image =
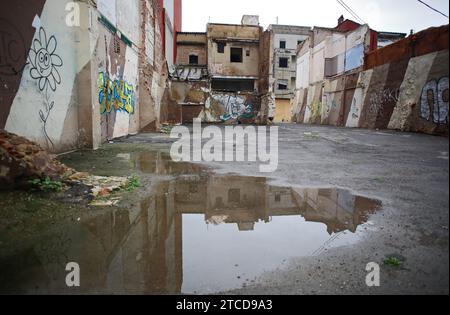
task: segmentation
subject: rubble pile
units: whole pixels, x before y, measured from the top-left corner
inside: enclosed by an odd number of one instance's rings
[[[75,172],[58,161],[50,154],[35,143],[24,138],[8,132],[4,130],[0,130],[0,189],[10,189],[28,186],[31,179],[42,178],[49,178],[53,180],[60,180],[74,173]]]

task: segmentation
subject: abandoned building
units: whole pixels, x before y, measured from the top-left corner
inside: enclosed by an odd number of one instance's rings
[[[182,108],[182,122],[191,122],[195,117],[209,123],[253,123],[261,121],[261,103],[260,99],[262,90],[259,85],[261,80],[260,69],[262,61],[260,57],[263,29],[259,25],[259,18],[255,16],[244,16],[241,24],[222,24],[208,23],[206,33],[177,33],[177,64],[171,73],[172,83],[172,96]]]
[[[196,117],[207,123],[244,124],[265,124],[269,122],[290,122],[331,124],[350,127],[387,128],[443,134],[448,126],[448,61],[442,59],[448,52],[448,38],[442,38],[449,26],[425,31],[403,39],[405,34],[374,31],[367,26],[341,18],[336,28],[328,28],[272,25],[266,30],[261,27],[258,16],[244,15],[240,24],[225,24],[209,23],[203,33],[182,33],[182,0],[95,0],[91,1],[47,0],[32,1],[19,0],[5,3],[0,16],[1,33],[0,38],[0,128],[32,140],[51,152],[63,152],[81,148],[97,148],[106,141],[142,132],[158,131],[162,124],[189,123]],[[412,76],[408,71],[424,54],[432,65],[419,73],[425,77],[414,82],[415,99],[398,91],[403,81],[402,91],[408,91],[408,82],[395,77],[398,73]],[[390,80],[381,79],[386,85],[368,94],[367,87],[378,86],[374,75],[393,60],[401,72],[381,72],[396,82],[391,87]],[[437,42],[425,40],[424,33]],[[392,114],[396,121],[387,121]]]
[[[0,128],[33,140],[51,152],[64,152],[84,147],[97,148],[105,141],[146,130],[157,130],[161,124],[170,114],[171,110],[168,106],[168,66],[175,61],[175,33],[181,31],[182,13],[181,0],[98,0],[88,1],[50,0],[19,0],[4,2],[0,15],[0,55]]]
[[[271,25],[267,28],[270,35],[270,80],[273,84],[272,86],[275,97],[276,106],[274,122],[278,123],[291,121],[291,100],[294,96],[296,85],[297,49],[299,45],[309,38],[311,31],[310,27],[279,25]]]

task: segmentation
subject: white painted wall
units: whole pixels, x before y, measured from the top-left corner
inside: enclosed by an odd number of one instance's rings
[[[297,73],[296,88],[299,89],[303,89],[308,88],[309,84],[310,74],[310,59],[311,55],[309,51],[308,52],[297,58]]]
[[[310,84],[312,84],[324,80],[325,62],[325,51],[326,41],[324,41],[317,45],[316,47],[312,48],[312,59],[310,73]]]
[[[326,43],[325,58],[333,58],[337,56],[345,53],[346,47],[346,38],[344,34],[333,34],[333,35],[328,38],[327,37]]]
[[[40,111],[47,113],[45,104],[54,102],[54,106],[49,115],[46,125],[47,132],[55,147],[59,147],[65,124],[73,125],[75,129],[78,123],[77,116],[70,116],[73,120],[66,120],[68,112],[73,110],[71,102],[75,92],[75,80],[77,75],[89,61],[89,54],[78,54],[79,50],[89,52],[89,47],[80,47],[84,44],[76,36],[76,28],[68,27],[65,22],[66,14],[65,7],[69,0],[46,0],[40,20],[40,26],[45,30],[46,39],[42,38],[38,29],[36,29],[34,40],[39,40],[46,45],[54,35],[57,45],[53,54],[59,56],[63,63],[61,67],[55,67],[60,77],[60,84],[56,84],[56,90],[49,89],[45,92],[39,89],[39,80],[33,78],[30,73],[33,67],[30,63],[25,68],[21,80],[20,86],[12,105],[5,128],[7,131],[15,133],[36,142],[46,148],[52,149],[47,141],[43,131],[43,123],[40,118]],[[74,143],[78,136],[74,134]]]

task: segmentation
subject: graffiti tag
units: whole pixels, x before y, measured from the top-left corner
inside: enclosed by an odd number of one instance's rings
[[[55,103],[54,101],[50,101],[49,88],[54,92],[56,91],[57,87],[61,82],[61,77],[58,71],[58,68],[63,66],[63,60],[55,53],[58,45],[55,35],[48,38],[45,29],[41,27],[39,30],[39,36],[35,39],[34,39],[32,47],[29,52],[30,74],[31,78],[37,81],[39,90],[45,95],[44,110],[39,110],[39,116],[43,124],[43,132],[48,142],[53,145],[47,131],[47,123],[52,110],[53,110]]]
[[[421,117],[426,120],[434,122],[436,124],[449,124],[448,114],[449,108],[449,77],[443,77],[439,80],[432,80],[426,83],[422,89],[421,100]]]
[[[372,93],[370,97],[370,101],[369,112],[373,114],[377,114],[381,109],[382,111],[384,107],[390,103],[393,103],[394,105],[398,102],[400,95],[400,89],[395,89],[387,88],[382,90]]]
[[[100,72],[98,81],[99,91],[99,98],[100,108],[101,114],[105,114],[110,113],[114,111],[123,111],[129,114],[134,114],[135,110],[135,91],[133,86],[127,82],[123,80],[114,80],[110,79],[108,75],[104,72]]]

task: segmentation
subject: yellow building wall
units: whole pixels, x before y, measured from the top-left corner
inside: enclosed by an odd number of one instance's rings
[[[292,108],[291,101],[288,99],[276,99],[276,108],[274,122],[277,123],[284,123],[282,122],[288,123],[292,122]]]

